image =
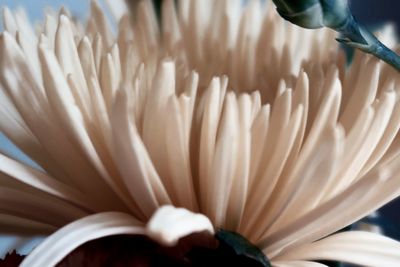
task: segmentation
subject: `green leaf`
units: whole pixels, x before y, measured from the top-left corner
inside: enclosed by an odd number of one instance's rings
[[[244,256],[253,260],[259,263],[259,266],[266,267],[271,267],[271,263],[264,253],[257,247],[251,243],[245,238],[241,235],[235,232],[227,231],[219,229],[216,234],[216,238],[223,244],[231,248],[236,254],[240,256]]]

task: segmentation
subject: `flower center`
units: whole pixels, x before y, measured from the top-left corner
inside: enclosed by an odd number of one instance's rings
[[[263,267],[271,266],[268,260],[261,251],[242,236],[236,233],[222,230],[218,230],[215,235],[205,232],[194,233],[180,239],[176,245],[171,247],[161,245],[148,237],[144,236],[122,235],[103,238],[91,241],[79,247],[71,253],[58,264],[57,267],[75,267],[86,266],[101,267],[105,266],[160,267],[187,267],[191,266],[196,267],[230,266]]]

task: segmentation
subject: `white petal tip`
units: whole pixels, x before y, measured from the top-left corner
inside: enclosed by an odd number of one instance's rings
[[[2,32],[0,36],[2,40],[3,39],[9,41],[15,38],[7,31],[3,31],[5,32]]]
[[[163,206],[156,211],[147,225],[147,235],[156,241],[166,246],[175,246],[180,239],[191,234],[201,232],[209,232],[210,234],[214,234],[214,229],[210,221],[206,216],[192,212],[183,208],[176,208],[172,206]]]
[[[69,23],[69,19],[65,14],[61,14],[59,19],[60,21],[60,25],[68,25]]]

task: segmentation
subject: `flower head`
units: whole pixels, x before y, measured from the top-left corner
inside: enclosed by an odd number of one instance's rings
[[[363,232],[331,234],[356,221],[400,194],[400,156],[397,135],[400,126],[399,75],[370,56],[358,54],[349,69],[345,69],[343,53],[330,41],[332,32],[323,29],[313,32],[287,25],[258,1],[252,1],[242,10],[239,1],[180,1],[176,8],[173,0],[164,0],[160,27],[150,1],[140,1],[136,8],[135,19],[131,20],[125,9],[117,9],[114,0],[109,2],[118,23],[116,34],[96,1],[92,3],[92,12],[86,27],[64,12],[47,14],[38,36],[21,13],[5,10],[5,31],[0,38],[0,129],[41,167],[35,169],[4,154],[0,154],[0,208],[4,217],[0,222],[4,228],[20,232],[29,229],[38,232],[58,231],[51,235],[26,258],[22,266],[54,265],[79,245],[100,237],[122,234],[147,235],[162,244],[172,246],[189,233],[205,231],[212,234],[218,228],[239,233],[265,253],[274,266],[319,266],[313,260],[337,260],[375,266],[398,266],[400,245],[391,239]]]

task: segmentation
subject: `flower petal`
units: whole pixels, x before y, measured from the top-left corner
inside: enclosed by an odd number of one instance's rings
[[[114,18],[117,22],[120,20],[123,15],[127,13],[127,7],[125,1],[121,0],[105,0],[105,2],[107,6]]]
[[[2,184],[0,187],[0,209],[1,213],[20,217],[58,227],[87,215],[88,213],[77,207],[53,197],[37,195],[31,192],[24,191],[7,187]]]
[[[271,257],[276,256],[289,248],[317,240],[326,236],[362,218],[399,195],[400,191],[400,181],[397,176],[400,170],[400,157],[398,154],[395,158],[376,168],[337,196],[326,202],[322,205],[307,213],[296,221],[272,234],[260,242],[260,246],[265,248],[264,252]]]
[[[276,267],[327,267],[329,266],[320,263],[307,261],[275,261],[277,262],[273,262],[273,266]]]
[[[31,267],[54,266],[74,249],[88,241],[102,237],[121,234],[136,234],[141,235],[145,233],[143,224],[130,215],[118,212],[105,212],[83,218],[72,223],[64,227],[49,237],[29,254],[21,264],[20,267]]]
[[[107,18],[101,8],[97,0],[93,0],[89,3],[91,3],[90,7],[91,11],[91,16],[95,23],[97,32],[103,37],[102,39],[104,43],[105,47],[109,48],[112,45],[113,41],[113,36],[112,32],[111,27]]]
[[[376,266],[395,267],[400,266],[400,242],[391,239],[380,235],[368,232],[354,231],[336,234],[313,243],[307,244],[287,252],[280,256],[279,256],[277,260],[281,259],[288,260],[329,260],[345,262],[365,266]]]
[[[136,125],[130,121],[127,103],[127,96],[123,90],[119,90],[117,94],[111,118],[112,131],[114,144],[113,155],[122,177],[122,179],[132,198],[136,203],[140,203],[139,209],[148,219],[158,207],[162,205],[171,203],[171,201],[149,155],[148,151],[139,135]]]
[[[172,206],[164,206],[157,210],[156,212],[152,217],[147,225],[147,233],[150,237],[164,245],[169,246],[174,246],[179,240],[181,238],[194,233],[206,231],[214,235],[214,229],[209,219],[203,215],[194,213],[182,208],[176,208]]]
[[[45,173],[23,164],[5,156],[0,153],[0,173],[5,175],[11,179],[19,182],[33,188],[37,189],[41,191],[45,194],[46,193],[50,194],[56,197],[75,204],[90,210],[96,210],[98,209],[97,205],[89,198],[77,190],[62,183],[50,177]]]
[[[23,218],[16,216],[0,213],[0,229],[2,229],[1,234],[6,234],[15,235],[17,234],[23,236],[27,236],[48,235],[58,229],[57,227],[31,220]]]
[[[119,190],[107,169],[105,167],[93,144],[93,140],[89,136],[83,119],[81,110],[76,106],[73,95],[55,56],[51,50],[42,45],[39,47],[40,55],[40,59],[43,65],[48,71],[44,71],[44,82],[50,105],[59,120],[66,131],[67,135],[71,137],[76,145],[77,151],[81,151],[84,158],[90,162],[90,167],[95,173],[90,174],[84,179],[79,180],[80,187],[88,190],[100,202],[105,206],[109,206],[113,210],[120,209],[121,205],[120,198],[116,198],[115,192],[120,195]],[[96,189],[93,188],[93,183],[96,183]],[[106,200],[106,195],[109,200]]]
[[[199,180],[198,185],[199,189],[200,203],[201,208],[209,214],[212,206],[211,201],[211,190],[208,189],[212,186],[212,164],[214,160],[218,126],[221,119],[222,102],[225,95],[225,90],[221,86],[220,80],[218,78],[214,78],[210,83],[208,88],[203,95],[202,101],[204,101],[204,111],[203,111],[200,129],[199,146]]]

